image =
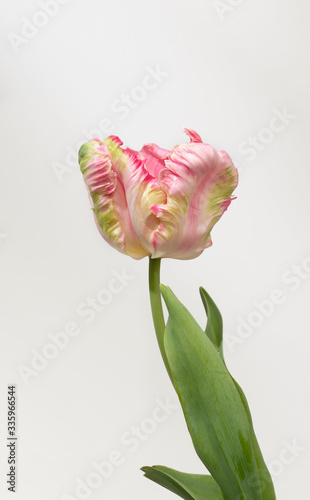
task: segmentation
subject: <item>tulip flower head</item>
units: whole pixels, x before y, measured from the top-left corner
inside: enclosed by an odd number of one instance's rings
[[[203,143],[199,135],[194,131],[185,129],[186,134],[190,137],[190,143],[178,145],[171,151],[163,149],[154,144],[147,144],[138,152],[125,147],[117,136],[109,136],[103,142],[98,139],[90,140],[81,147],[79,154],[79,162],[89,194],[97,226],[104,239],[112,246],[121,252],[139,260],[147,255],[153,258],[167,257],[181,259],[191,259],[197,257],[212,244],[210,233],[213,227],[231,203],[231,196],[238,183],[238,174],[229,155],[223,151],[217,152],[212,146]]]

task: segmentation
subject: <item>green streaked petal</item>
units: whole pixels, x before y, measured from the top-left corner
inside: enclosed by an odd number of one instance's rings
[[[79,153],[79,158],[81,170],[92,202],[95,219],[98,228],[102,236],[112,247],[136,259],[140,259],[148,254],[137,237],[133,228],[129,212],[126,196],[121,178],[118,174],[121,161],[125,162],[126,158],[118,144],[117,138],[110,138],[106,144],[98,140],[92,140],[82,146]]]

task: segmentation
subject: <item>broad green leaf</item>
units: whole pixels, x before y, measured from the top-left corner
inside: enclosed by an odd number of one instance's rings
[[[200,293],[207,317],[207,323],[205,332],[210,340],[218,350],[223,360],[223,323],[221,314],[218,308],[210,296],[203,287],[199,288]]]
[[[165,349],[171,370],[175,388],[179,397],[187,424],[196,452],[211,474],[221,489],[226,500],[262,500],[259,476],[251,442],[252,437],[247,414],[237,389],[218,352],[210,340],[187,310],[178,300],[169,288],[162,286],[161,290],[169,312],[169,317],[164,337]]]
[[[153,467],[144,467],[140,470],[144,471],[146,477],[176,494],[185,500],[223,500],[224,498],[219,487],[213,478],[209,475],[203,475],[183,473],[163,466],[155,466]]]
[[[242,389],[235,379],[231,376],[232,379],[238,391],[248,417],[249,425],[251,430],[252,438],[252,445],[256,462],[257,464],[260,481],[260,485],[262,492],[262,500],[274,500],[276,499],[274,487],[272,479],[263,457],[262,453],[257,440],[254,430],[252,418],[247,400],[245,395]]]
[[[238,391],[247,415],[252,437],[252,445],[256,462],[257,464],[259,474],[263,500],[268,500],[275,499],[275,494],[272,479],[265,463],[255,434],[251,415],[245,394],[233,377],[231,377]],[[207,324],[205,332],[208,337],[219,350],[222,358],[224,360],[222,347],[223,327],[223,323],[221,313],[208,293],[200,286],[200,292],[207,317]]]

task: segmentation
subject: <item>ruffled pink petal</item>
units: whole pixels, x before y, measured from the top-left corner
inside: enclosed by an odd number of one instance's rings
[[[185,128],[184,127],[184,131],[190,138],[191,142],[198,142],[202,143],[202,140],[198,133],[192,130]]]
[[[157,178],[159,173],[165,166],[165,160],[170,154],[172,152],[161,148],[154,144],[145,144],[139,153],[140,158],[144,161],[144,165],[146,169],[152,177]]]
[[[210,233],[212,228],[227,208],[231,201],[230,197],[238,182],[237,172],[228,154],[224,152],[219,153],[209,145],[193,141],[189,144],[176,146],[169,157],[165,162],[167,168],[160,171],[159,178],[159,185],[167,195],[167,203],[149,207],[160,222],[153,235],[152,240],[154,248],[153,257],[168,257],[186,259],[197,257],[203,250],[212,244]]]
[[[91,200],[97,226],[104,239],[112,246],[121,252],[139,259],[149,254],[143,247],[134,231],[130,217],[124,187],[118,175],[118,170],[120,166],[125,160],[120,149],[121,141],[117,138],[113,136],[107,139],[107,144],[102,142],[97,139],[90,141],[82,146],[79,154],[79,158],[81,169]]]

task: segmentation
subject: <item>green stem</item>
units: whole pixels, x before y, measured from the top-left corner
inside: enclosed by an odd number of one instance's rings
[[[153,321],[158,343],[160,350],[166,369],[171,380],[171,373],[169,365],[164,346],[164,340],[165,324],[163,312],[161,295],[160,290],[160,269],[161,259],[157,258],[153,259],[150,256],[149,261],[149,286],[150,298]]]

